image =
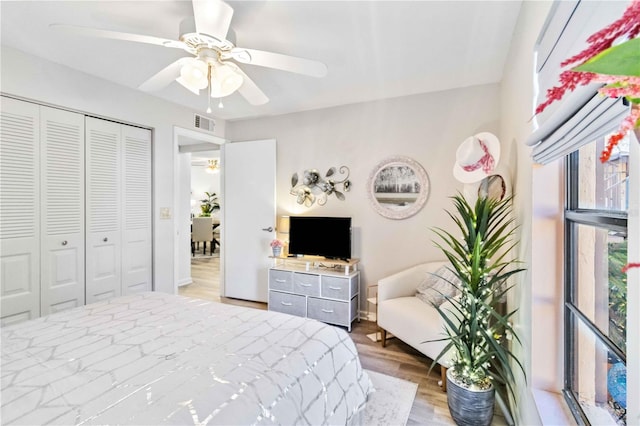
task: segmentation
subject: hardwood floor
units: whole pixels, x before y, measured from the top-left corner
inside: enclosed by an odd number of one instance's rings
[[[453,425],[454,423],[449,414],[446,395],[437,384],[440,377],[440,371],[437,366],[429,373],[431,360],[408,345],[395,338],[388,339],[386,347],[382,347],[381,343],[370,340],[366,335],[376,332],[376,323],[364,320],[359,323],[355,322],[350,334],[357,347],[363,367],[370,370],[407,380],[418,384],[418,388],[407,425]],[[220,270],[218,257],[197,257],[192,259],[191,271],[193,283],[179,288],[180,295],[261,309],[267,309],[267,304],[250,302],[220,297],[219,282],[219,276]],[[493,425],[502,425],[506,424],[503,417],[497,411],[493,421]]]

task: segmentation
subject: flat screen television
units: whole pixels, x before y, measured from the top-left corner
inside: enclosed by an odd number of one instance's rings
[[[347,260],[351,258],[351,217],[325,217],[303,216],[290,216],[289,239],[289,255],[308,255],[323,256],[327,258]]]

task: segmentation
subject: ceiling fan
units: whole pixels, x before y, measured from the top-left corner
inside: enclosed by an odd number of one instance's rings
[[[327,73],[326,65],[317,61],[275,53],[239,47],[227,39],[234,10],[222,0],[192,0],[194,17],[185,19],[180,25],[180,41],[145,35],[141,35],[65,24],[50,24],[53,28],[80,35],[146,43],[181,49],[192,55],[181,58],[166,67],[144,82],[138,88],[144,91],[155,91],[164,88],[174,80],[195,94],[200,94],[200,90],[207,89],[209,105],[207,112],[211,112],[211,98],[221,98],[238,91],[251,105],[261,105],[270,101],[262,91],[242,70],[234,61],[297,73],[315,77],[324,77]]]

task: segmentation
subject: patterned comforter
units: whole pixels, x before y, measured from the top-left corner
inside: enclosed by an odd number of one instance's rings
[[[314,321],[282,314],[157,293],[142,293],[101,302],[8,327],[2,328],[2,424],[305,424],[347,424],[357,422],[373,385],[362,368],[353,342],[344,330]]]

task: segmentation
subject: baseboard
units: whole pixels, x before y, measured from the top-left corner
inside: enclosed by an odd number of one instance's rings
[[[193,281],[191,277],[187,277],[178,281],[178,287],[179,287],[193,283]]]

